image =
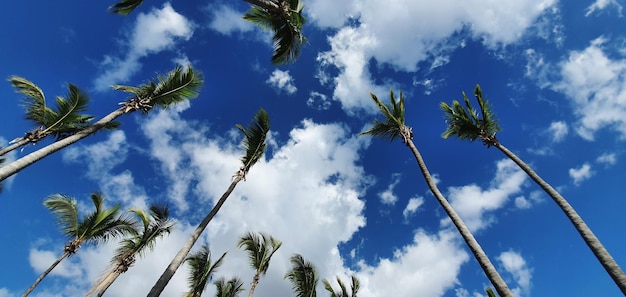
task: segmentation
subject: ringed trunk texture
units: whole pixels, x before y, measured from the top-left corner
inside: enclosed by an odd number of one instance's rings
[[[498,293],[500,297],[514,297],[513,293],[510,290],[505,282],[496,270],[494,266],[486,255],[479,243],[475,239],[470,231],[459,216],[436,186],[431,176],[421,155],[411,139],[407,139],[406,144],[411,150],[415,157],[422,173],[431,191],[444,209],[463,238],[488,278]]]
[[[185,244],[173,259],[147,295],[149,297],[156,297],[160,295],[171,279],[177,270],[182,265],[193,246],[207,226],[212,219],[217,213],[225,202],[226,200],[233,191],[238,183],[242,180],[243,177],[237,176],[230,185],[229,187],[209,213],[197,227]]]
[[[10,163],[0,168],[0,182],[32,164],[76,142],[93,134],[107,125],[121,115],[125,114],[124,107],[122,107],[104,117],[92,125],[72,135],[55,142]]]
[[[52,270],[64,259],[70,255],[70,253],[68,252],[64,252],[50,267],[39,276],[36,280],[25,292],[21,297],[25,297],[29,295],[35,288]]]
[[[620,267],[592,231],[565,198],[561,196],[558,192],[540,177],[532,168],[513,153],[497,141],[494,145],[508,157],[512,160],[546,192],[557,204],[569,219],[590,249],[624,295],[626,295],[626,276]]]

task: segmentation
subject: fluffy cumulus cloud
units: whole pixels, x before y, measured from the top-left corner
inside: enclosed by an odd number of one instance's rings
[[[626,107],[623,103],[626,99],[626,88],[623,83],[623,78],[626,74],[626,58],[617,59],[609,57],[605,51],[606,38],[601,37],[592,41],[588,47],[582,50],[570,52],[568,59],[560,64],[561,81],[554,86],[555,89],[564,93],[570,98],[579,121],[576,131],[579,135],[588,140],[593,140],[595,132],[604,127],[609,127],[618,131],[622,137],[626,137]]]
[[[452,205],[462,218],[471,231],[477,231],[486,227],[496,220],[494,217],[488,215],[488,212],[501,208],[508,201],[510,197],[520,192],[527,176],[519,167],[507,158],[496,163],[497,169],[496,174],[490,185],[487,189],[483,189],[476,184],[458,187],[449,187],[447,196]],[[446,224],[450,223],[449,219],[443,219]]]
[[[378,194],[378,195],[380,199],[383,204],[392,205],[394,205],[398,199],[397,195],[393,192],[396,185],[400,182],[401,176],[401,175],[396,173],[392,175],[392,179],[391,183],[387,186],[387,189],[379,193]]]
[[[583,181],[588,179],[592,177],[594,173],[591,168],[591,166],[587,163],[582,164],[579,168],[570,168],[568,172],[574,183],[574,184],[578,185],[579,184]]]
[[[587,17],[594,13],[595,12],[603,10],[608,8],[609,7],[615,7],[617,10],[620,16],[622,15],[622,11],[623,7],[619,4],[617,0],[596,0],[594,3],[589,6],[586,10],[585,16]]]
[[[404,210],[403,211],[403,216],[405,220],[406,220],[417,211],[420,206],[424,204],[424,198],[422,197],[413,197],[415,198],[410,198]]]
[[[549,132],[554,142],[561,142],[565,137],[568,133],[568,127],[566,123],[562,121],[558,121],[556,122],[552,122],[549,128],[548,129],[548,134]]]
[[[251,31],[255,28],[251,23],[242,19],[243,12],[238,11],[227,5],[222,5],[210,4],[205,8],[211,18],[208,27],[224,35],[230,35],[234,33]]]
[[[41,273],[48,269],[61,255],[64,252],[60,250],[55,252],[47,250],[36,248],[31,248],[29,252],[29,263],[36,273]],[[76,266],[71,264],[71,258],[65,258],[60,264],[55,267],[55,269],[50,272],[50,276],[75,277],[81,276],[81,270]]]
[[[605,153],[596,158],[596,162],[607,165],[607,166],[612,165],[613,165],[617,162],[617,158],[615,153]]]
[[[516,296],[528,296],[531,285],[532,274],[532,270],[528,266],[524,258],[518,252],[512,251],[507,251],[500,254],[497,259],[507,272],[511,274],[518,286],[517,288],[511,288]]]
[[[121,43],[125,44],[123,51],[125,53],[119,56],[113,55],[107,55],[101,63],[102,72],[94,81],[95,89],[101,91],[108,89],[111,84],[122,83],[126,81],[133,75],[140,70],[141,66],[140,60],[144,57],[172,48],[180,40],[186,40],[190,39],[193,33],[193,24],[182,15],[175,11],[169,3],[165,3],[161,9],[154,9],[148,13],[139,13],[135,24],[129,39]]]
[[[270,76],[266,82],[271,86],[278,91],[283,91],[289,95],[294,94],[297,90],[297,89],[294,83],[294,79],[289,73],[289,71],[282,71],[277,69],[272,72]]]
[[[344,109],[348,111],[362,110],[370,112],[376,111],[368,101],[368,92],[383,94],[389,87],[374,84],[369,64],[374,60],[381,64],[386,64],[400,71],[412,72],[417,70],[417,64],[428,59],[437,61],[437,57],[445,57],[447,52],[464,45],[464,41],[451,37],[467,28],[471,38],[480,39],[488,46],[495,47],[516,42],[533,24],[536,19],[556,4],[557,0],[536,0],[514,1],[473,0],[460,3],[452,0],[436,1],[421,1],[399,0],[392,3],[374,0],[358,1],[345,1],[337,8],[334,1],[326,0],[316,0],[308,5],[312,22],[322,27],[333,27],[337,29],[337,33],[329,38],[331,49],[317,56],[322,68],[332,66],[340,71],[333,79],[334,89],[333,98],[341,102]]]

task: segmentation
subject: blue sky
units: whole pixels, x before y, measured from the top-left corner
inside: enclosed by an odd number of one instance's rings
[[[271,116],[272,132],[266,157],[252,168],[246,182],[239,185],[201,239],[216,255],[229,251],[217,276],[240,276],[247,285],[253,276],[244,253],[235,247],[238,237],[249,231],[267,232],[284,242],[254,296],[291,296],[290,284],[284,278],[291,254],[298,253],[316,264],[322,278],[358,276],[363,287],[359,296],[481,296],[488,281],[428,189],[409,150],[403,144],[359,135],[377,116],[369,91],[386,101],[390,88],[405,93],[407,124],[413,127],[415,142],[443,192],[468,225],[500,273],[519,296],[621,296],[619,291],[554,202],[496,149],[440,137],[446,126],[438,103],[458,99],[480,83],[500,122],[499,141],[530,164],[573,205],[619,264],[626,265],[623,230],[624,139],[626,135],[626,34],[622,0],[570,1],[544,0],[495,1],[311,0],[305,2],[307,44],[296,63],[277,67],[270,64],[270,35],[240,20],[249,5],[242,1],[171,1],[148,0],[127,18],[108,14],[109,2],[79,2],[12,1],[0,13],[0,38],[6,41],[0,49],[0,76],[21,75],[41,86],[49,101],[66,93],[69,82],[90,93],[89,113],[99,118],[116,109],[127,96],[108,88],[112,84],[136,85],[178,66],[191,64],[205,75],[205,85],[198,99],[146,115],[137,114],[121,117],[122,127],[115,132],[101,132],[39,162],[4,182],[2,201],[0,297],[19,296],[62,251],[65,240],[58,231],[53,217],[41,203],[49,194],[62,193],[75,197],[87,211],[91,192],[101,191],[109,204],[120,203],[126,208],[145,207],[151,203],[168,203],[177,222],[175,230],[114,283],[107,295],[124,297],[145,295],[193,229],[229,184],[243,154],[235,124],[247,124],[261,106]],[[40,284],[32,296],[77,296],[85,293],[104,270],[117,244],[113,242],[102,246],[84,246]],[[2,98],[0,143],[5,144],[35,127],[23,119],[20,97],[8,83],[0,84]],[[177,273],[162,296],[179,296],[187,289],[185,269]],[[50,143],[44,142],[7,155],[11,161]]]

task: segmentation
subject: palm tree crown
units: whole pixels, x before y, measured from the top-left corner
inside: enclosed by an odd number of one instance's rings
[[[189,277],[188,278],[188,283],[191,290],[184,296],[189,297],[200,297],[202,293],[205,289],[207,284],[211,279],[213,275],[218,269],[226,255],[226,252],[216,261],[212,264],[211,259],[211,253],[209,248],[207,245],[203,245],[200,250],[187,257],[186,261],[191,268]]]
[[[257,286],[261,275],[266,275],[272,255],[281,247],[282,242],[269,235],[262,233],[259,235],[252,233],[248,233],[240,238],[238,246],[240,248],[244,248],[248,253],[250,264],[256,271],[251,286],[249,296],[252,296],[256,286]]]
[[[351,281],[350,294],[345,285],[339,277],[336,278],[341,290],[338,292],[333,289],[329,281],[325,279],[323,281],[325,289],[330,293],[330,297],[357,297],[357,294],[360,287],[360,283],[357,277],[353,275],[351,277]]]
[[[301,254],[295,254],[290,259],[292,267],[284,277],[292,283],[292,287],[297,297],[316,297],[316,288],[319,280],[317,271],[313,263],[305,260]]]
[[[370,93],[371,98],[372,98],[385,118],[385,122],[375,119],[374,125],[366,131],[359,134],[364,135],[371,135],[375,137],[380,137],[387,138],[391,141],[402,136],[404,144],[408,144],[408,141],[413,138],[412,129],[405,125],[405,109],[404,104],[405,98],[402,92],[400,92],[400,96],[397,100],[392,89],[390,92],[390,107],[389,107],[379,100],[375,94]]]
[[[223,278],[218,279],[214,284],[216,285],[216,297],[237,297],[240,292],[244,290],[243,286],[243,282],[239,278],[235,277],[227,281]]]

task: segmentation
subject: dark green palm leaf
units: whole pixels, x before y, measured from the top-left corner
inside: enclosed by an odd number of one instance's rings
[[[192,297],[200,296],[205,289],[206,285],[211,279],[213,274],[217,271],[227,253],[225,252],[218,260],[211,264],[211,253],[208,246],[203,245],[200,250],[192,254],[185,259],[191,268],[191,270],[188,281],[191,291],[187,293],[187,296]]]
[[[165,206],[158,206],[152,205],[148,214],[144,210],[135,209],[129,210],[140,218],[136,223],[133,232],[126,238],[121,241],[113,259],[114,262],[122,261],[128,257],[141,256],[148,251],[153,249],[157,239],[158,239],[170,233],[174,223],[169,218],[169,209]]]
[[[46,131],[48,131],[59,139],[77,132],[89,126],[89,122],[93,120],[93,116],[79,114],[87,110],[87,105],[89,101],[88,95],[72,84],[68,84],[68,93],[67,98],[60,97],[56,97],[57,109],[55,112],[56,118],[49,119],[50,123],[46,123]]]
[[[481,87],[477,84],[474,93],[475,97],[478,103],[480,110],[480,114],[472,107],[469,99],[463,91],[464,106],[455,99],[452,103],[452,107],[444,102],[440,103],[441,108],[444,112],[446,118],[446,122],[448,126],[447,130],[443,132],[442,137],[447,138],[454,135],[460,139],[473,141],[480,138],[493,135],[501,129],[487,100],[483,98]]]
[[[282,242],[266,234],[262,233],[259,235],[252,233],[248,233],[240,239],[238,246],[239,248],[243,247],[248,253],[251,266],[256,270],[257,274],[266,274],[272,255],[282,246]]]
[[[241,160],[243,164],[242,170],[246,173],[262,156],[265,151],[266,147],[265,141],[270,128],[269,117],[266,111],[261,108],[256,114],[254,119],[247,129],[240,125],[235,126],[244,134],[245,138],[243,141],[246,153]]]
[[[292,287],[297,297],[316,297],[316,288],[319,280],[316,268],[311,262],[307,261],[299,254],[295,254],[289,259],[292,264],[292,269],[284,276],[292,283]]]
[[[218,279],[214,284],[216,285],[216,297],[237,297],[239,293],[244,290],[243,283],[239,278],[235,277],[228,281],[223,278]]]
[[[125,16],[129,14],[141,4],[143,3],[143,0],[123,0],[111,6],[109,9],[110,12],[116,14]]]
[[[324,286],[327,291],[331,294],[331,297],[356,297],[360,287],[360,283],[358,279],[353,275],[351,278],[351,291],[349,294],[347,288],[338,276],[336,279],[340,287],[341,291],[339,292],[334,291],[333,287],[331,286],[330,282],[325,279],[323,281]]]
[[[76,200],[68,196],[60,194],[54,194],[47,198],[44,202],[45,207],[52,211],[56,218],[57,218],[58,224],[62,229],[64,234],[66,234],[69,236],[75,236],[77,231],[78,231],[79,219],[78,209]]]
[[[366,131],[359,134],[362,135],[371,135],[377,137],[385,137],[391,140],[393,140],[401,135],[402,128],[405,124],[405,119],[404,96],[402,92],[400,92],[400,98],[396,99],[392,89],[390,92],[390,105],[389,107],[379,100],[376,95],[370,93],[370,95],[384,117],[384,122],[376,119],[373,126]]]
[[[39,126],[46,126],[50,119],[56,117],[55,112],[46,105],[45,97],[42,90],[32,82],[25,78],[17,76],[11,76],[8,80],[16,90],[19,93],[25,96],[23,99],[23,104],[26,109],[26,113],[25,118],[33,122]]]

